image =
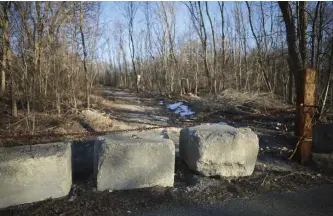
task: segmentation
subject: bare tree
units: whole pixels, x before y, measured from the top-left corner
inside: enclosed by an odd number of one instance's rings
[[[89,109],[90,107],[90,96],[88,79],[88,75],[87,60],[87,48],[85,42],[85,37],[83,29],[84,21],[84,17],[83,2],[80,2],[80,16],[79,29],[81,37],[83,53],[83,64],[85,77],[85,81],[86,89],[85,88],[86,94],[86,108]]]
[[[218,1],[218,3],[221,15],[221,19],[222,29],[221,27],[222,33],[222,44],[221,42],[222,49],[221,47],[222,51],[221,67],[222,81],[222,88],[223,90],[225,85],[224,82],[225,82],[224,67],[226,59],[225,48],[225,25],[224,8],[224,3],[223,1],[221,2]]]
[[[251,31],[256,42],[257,47],[258,51],[258,58],[260,69],[262,73],[266,87],[269,92],[273,91],[272,90],[268,77],[267,73],[265,70],[265,68],[262,55],[262,48],[258,38],[254,30],[254,29],[251,16],[251,8],[248,2],[246,0],[247,10],[248,8],[249,21],[251,29]],[[266,36],[266,34],[263,35]]]
[[[200,2],[189,2],[189,5],[186,4],[187,7],[190,13],[192,22],[198,36],[201,42],[202,49],[202,53],[201,55],[203,59],[204,65],[204,70],[207,78],[207,82],[210,89],[211,90],[212,85],[211,80],[211,76],[208,65],[207,54],[207,35],[204,21],[202,9],[201,4]]]
[[[132,2],[128,2],[127,4],[126,2],[125,15],[128,20],[128,24],[129,42],[129,46],[131,54],[132,68],[135,80],[134,78],[134,82],[135,86],[137,92],[139,92],[139,83],[140,77],[141,75],[137,73],[136,64],[135,62],[136,58],[135,46],[134,39],[134,20],[137,12],[140,5],[138,3]]]
[[[11,113],[13,117],[18,117],[16,99],[16,85],[14,77],[14,74],[11,67],[12,63],[12,52],[10,44],[9,33],[9,19],[11,6],[11,2],[2,2],[1,5],[2,20],[1,27],[2,25],[3,35],[3,40],[4,46],[3,45],[2,66],[2,73],[1,78],[2,76],[1,89],[1,96],[4,94],[5,90],[5,85],[6,79],[5,72],[9,73],[10,78],[10,82],[11,104]]]
[[[215,33],[213,23],[209,12],[208,3],[206,2],[205,1],[206,5],[206,13],[210,24],[212,37],[213,41],[213,72],[214,79],[213,83],[214,87],[214,93],[216,93],[217,92],[216,73],[217,60],[216,58],[217,54],[216,47]]]

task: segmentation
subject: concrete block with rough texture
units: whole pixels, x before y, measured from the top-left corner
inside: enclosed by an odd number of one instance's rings
[[[325,124],[318,124],[313,127],[313,152],[320,153],[332,153],[333,151],[333,124],[331,123],[327,123]]]
[[[71,143],[50,143],[52,144],[47,144],[6,148],[0,148],[0,209],[9,206],[40,201],[50,198],[57,198],[65,196],[69,193],[72,183]]]
[[[205,176],[247,176],[252,175],[256,161],[259,149],[259,141],[257,135],[249,128],[236,128],[226,125],[221,125],[214,124],[210,125],[203,125],[182,129],[180,133],[180,147],[179,145],[180,156],[187,164],[189,168]]]
[[[173,186],[174,181],[175,147],[172,140],[163,138],[160,133],[152,132],[127,132],[125,133],[118,133],[99,137],[95,145],[94,168],[94,174],[97,185],[97,190],[101,191],[108,190],[120,190],[158,186],[169,187]]]

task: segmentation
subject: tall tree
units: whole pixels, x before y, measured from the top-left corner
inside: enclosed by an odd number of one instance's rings
[[[303,116],[301,114],[301,109],[303,108],[304,92],[303,84],[305,80],[304,79],[304,73],[307,66],[307,53],[306,30],[307,26],[306,17],[306,2],[300,2],[297,8],[298,20],[298,26],[297,31],[295,28],[293,16],[291,7],[289,2],[279,2],[279,4],[283,17],[286,28],[286,35],[288,44],[288,48],[289,54],[291,58],[291,68],[293,71],[296,89],[296,123],[295,134],[299,137],[299,141],[300,145],[295,147],[299,148],[297,150],[306,148],[301,145],[307,145],[307,143],[302,142],[303,136],[301,128],[303,120]],[[307,154],[303,154],[299,151],[302,163],[306,163],[309,159]],[[299,41],[297,44],[297,38],[296,31],[299,35]]]
[[[1,3],[2,22],[2,29],[3,39],[4,47],[3,45],[2,66],[2,76],[1,91],[1,95],[4,94],[5,88],[6,77],[5,76],[5,71],[10,77],[10,84],[11,104],[11,113],[13,117],[17,117],[18,115],[17,111],[16,96],[16,85],[14,77],[14,74],[11,67],[12,63],[12,52],[10,44],[9,31],[9,21],[10,11],[12,3],[10,2],[3,2]]]
[[[202,54],[199,56],[202,56],[204,67],[205,74],[207,78],[207,81],[210,92],[212,87],[212,83],[211,74],[208,66],[207,45],[207,33],[204,20],[201,4],[199,0],[198,2],[189,2],[189,5],[186,4],[187,7],[190,13],[191,19],[194,27],[199,38],[201,42]]]
[[[88,54],[87,53],[87,49],[85,40],[84,29],[83,24],[84,26],[84,13],[83,2],[80,2],[79,9],[80,7],[80,15],[79,13],[80,18],[79,25],[79,29],[81,37],[82,46],[83,52],[83,63],[85,78],[86,104],[86,108],[89,109],[90,107],[90,97],[88,76],[87,59]]]
[[[131,56],[132,65],[132,69],[134,76],[134,83],[136,91],[139,92],[139,83],[140,77],[141,75],[137,73],[136,62],[135,63],[136,58],[136,54],[134,38],[134,25],[135,17],[139,7],[139,4],[135,2],[128,2],[127,4],[126,2],[125,15],[128,20],[128,25],[129,41],[129,45]]]
[[[258,37],[256,33],[255,32],[253,25],[252,18],[251,8],[248,2],[246,0],[246,3],[248,11],[249,21],[251,29],[251,31],[255,40],[257,46],[258,52],[258,60],[260,69],[262,73],[267,90],[267,91],[271,92],[272,90],[272,89],[267,73],[265,69],[262,53],[262,47]],[[265,35],[264,35],[265,37],[267,36]]]

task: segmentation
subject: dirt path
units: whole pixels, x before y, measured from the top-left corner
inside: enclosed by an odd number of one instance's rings
[[[123,130],[137,128],[145,128],[149,127],[162,126],[161,128],[154,130],[158,132],[163,131],[167,133],[169,138],[172,139],[176,146],[176,153],[178,153],[180,127],[173,127],[163,128],[163,126],[168,126],[172,121],[170,117],[171,113],[166,112],[166,104],[160,105],[158,98],[154,98],[144,97],[141,95],[139,96],[135,93],[127,91],[115,89],[110,90],[104,87],[98,89],[99,93],[104,99],[101,103],[103,108],[99,110],[109,116],[113,123],[112,129],[117,130]]]
[[[102,93],[107,100],[104,104],[110,109],[104,110],[109,114],[111,118],[131,124],[134,123],[134,125],[139,122],[143,124],[154,125],[167,125],[169,118],[165,116],[160,115],[160,110],[161,106],[159,105],[157,100],[150,98],[140,98],[134,93],[118,90],[101,89]]]
[[[285,155],[291,147],[286,136],[276,129],[276,122],[251,120],[239,122],[233,122],[233,126],[249,126],[258,134],[259,138],[260,151],[254,173],[250,176],[235,179],[229,178],[209,178],[198,175],[189,170],[180,158],[176,155],[175,172],[175,182],[173,188],[161,188],[157,187],[134,190],[107,192],[97,192],[92,181],[92,173],[79,180],[74,178],[73,189],[69,196],[61,199],[43,201],[36,203],[10,207],[0,211],[0,215],[39,215],[43,216],[58,215],[139,215],[145,212],[153,212],[160,209],[171,208],[181,205],[202,205],[221,204],[227,200],[238,198],[251,197],[270,192],[296,191],[305,188],[311,188],[319,185],[333,183],[333,175],[327,175],[320,170],[309,167],[301,167],[297,163],[285,160]],[[154,125],[166,125],[174,118],[165,109],[166,104],[159,105],[159,99],[140,96],[123,90],[112,90],[105,88],[98,89],[100,94],[93,99],[98,102],[92,107],[96,112],[111,120],[111,127],[115,129],[136,128]],[[174,142],[177,149],[180,128],[168,128],[168,135]],[[74,143],[74,149],[84,145],[88,148],[93,148],[93,143],[79,141]],[[215,121],[224,121],[229,119],[217,116]],[[103,127],[104,121],[97,121]],[[83,160],[90,161],[85,159],[91,156],[87,155]],[[84,154],[85,152],[77,151],[77,153]],[[91,168],[91,164],[86,164]]]

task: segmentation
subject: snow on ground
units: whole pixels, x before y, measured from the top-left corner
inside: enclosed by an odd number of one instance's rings
[[[167,105],[167,108],[171,111],[172,111],[176,114],[182,117],[188,116],[192,116],[196,113],[194,112],[186,105],[182,102],[178,102],[176,103]]]

